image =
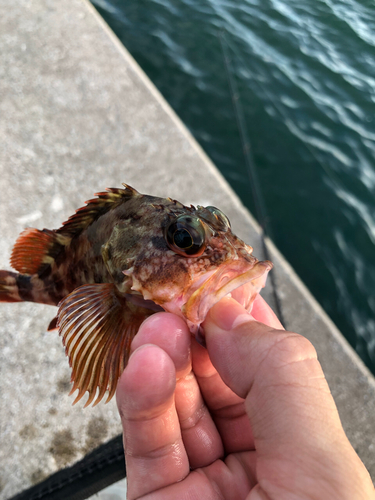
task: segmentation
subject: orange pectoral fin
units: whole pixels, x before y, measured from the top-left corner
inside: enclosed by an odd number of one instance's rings
[[[72,369],[72,374],[71,378],[74,383],[70,395],[78,388],[78,394],[73,404],[79,401],[87,390],[90,395],[84,406],[87,407],[95,398],[98,387],[99,391],[94,406],[100,402],[108,389],[107,403],[115,393],[118,379],[125,367],[129,358],[131,342],[144,318],[154,312],[128,303],[125,297],[121,295],[113,284],[101,284],[83,285],[75,290],[61,301],[59,305],[57,325]]]

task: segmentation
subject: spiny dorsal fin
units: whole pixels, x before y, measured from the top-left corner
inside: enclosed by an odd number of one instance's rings
[[[12,267],[22,274],[27,274],[31,275],[41,271],[45,266],[50,265],[63,246],[68,243],[70,239],[53,231],[46,229],[40,230],[32,228],[28,228],[20,234],[13,248],[10,261]]]
[[[75,214],[70,217],[56,232],[60,234],[69,235],[71,238],[80,233],[100,217],[106,213],[134,196],[139,196],[140,194],[133,188],[125,184],[124,183],[125,189],[119,188],[106,188],[106,192],[101,192],[94,194],[98,197],[87,201],[85,206],[77,210]]]
[[[121,295],[113,284],[103,283],[104,284],[83,285],[75,290],[60,302],[58,314],[58,321],[59,333],[62,337],[72,371],[71,379],[74,383],[70,395],[78,388],[78,394],[73,404],[79,401],[87,391],[90,395],[84,407],[89,405],[95,398],[98,387],[99,391],[94,406],[100,402],[107,389],[109,392],[106,403],[112,398],[115,392],[118,380],[128,361],[131,342],[144,318],[154,312],[128,303],[125,297]]]
[[[126,189],[116,188],[109,188],[104,192],[97,193],[98,198],[93,199],[88,201],[86,206],[77,210],[75,214],[68,219],[61,228],[55,231],[46,229],[40,230],[32,228],[28,228],[20,234],[13,248],[10,261],[12,267],[22,274],[31,275],[37,273],[41,275],[46,268],[51,265],[64,246],[68,245],[73,237],[82,231],[92,223],[111,209],[115,207],[134,196],[140,195],[137,191],[129,186],[124,185]]]

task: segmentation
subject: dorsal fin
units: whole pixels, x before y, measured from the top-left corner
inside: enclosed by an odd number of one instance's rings
[[[133,197],[140,195],[135,189],[125,184],[124,183],[125,189],[119,188],[106,188],[105,192],[96,193],[97,197],[87,201],[85,206],[76,210],[76,213],[69,218],[56,232],[59,234],[67,235],[73,237],[80,233],[107,212]]]
[[[133,188],[124,184],[125,189],[117,188],[107,188],[105,192],[97,193],[98,198],[87,201],[85,206],[81,208],[63,224],[61,228],[55,231],[46,229],[40,230],[32,228],[28,228],[20,234],[13,248],[10,261],[12,267],[22,274],[31,275],[37,273],[40,275],[47,267],[51,265],[64,246],[68,245],[73,237],[80,233],[102,215],[134,196],[139,196],[139,193]]]
[[[20,234],[13,248],[10,261],[12,267],[22,274],[33,274],[41,271],[45,266],[50,265],[53,260],[62,247],[71,240],[53,231],[46,229],[40,230],[32,228],[28,228]]]
[[[100,401],[108,390],[107,402],[112,398],[115,392],[118,379],[127,364],[131,342],[143,320],[154,311],[130,304],[117,290],[116,285],[109,283],[82,285],[62,300],[59,306],[57,327],[62,338],[72,371],[71,379],[74,383],[70,395],[78,388],[78,394],[73,404],[80,400],[87,390],[89,394],[85,407],[91,403],[97,397],[94,406]]]

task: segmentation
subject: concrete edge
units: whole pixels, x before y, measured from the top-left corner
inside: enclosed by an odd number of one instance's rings
[[[244,207],[238,196],[208,156],[182,121],[167,102],[163,96],[149,78],[140,68],[138,64],[125,47],[113,31],[100,15],[93,5],[87,0],[82,0],[88,9],[102,27],[126,61],[161,106],[165,112],[187,138],[197,153],[206,164],[221,186],[230,191],[239,209],[244,212],[259,234],[261,234],[261,228],[254,216]],[[302,281],[289,263],[269,238],[266,238],[266,242],[272,254],[276,255],[281,262],[293,282],[310,304],[314,310],[322,319],[330,330],[333,336],[342,347],[344,351],[358,368],[371,385],[375,388],[375,379],[373,375],[321,306]]]
[[[363,376],[367,379],[369,384],[375,389],[375,378],[372,373],[367,367],[362,360],[343,335],[325,311],[306,286],[286,259],[269,238],[266,238],[267,244],[271,253],[275,255],[280,260],[291,280],[305,298],[311,305],[314,311],[320,316],[327,326],[335,340],[339,343],[344,351],[361,372]]]

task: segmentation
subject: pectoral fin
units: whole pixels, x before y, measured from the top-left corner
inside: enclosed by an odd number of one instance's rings
[[[47,331],[51,331],[59,327],[57,325],[58,318],[56,315],[50,322],[49,327],[48,325]]]
[[[153,311],[136,306],[128,301],[118,291],[114,284],[99,284],[83,285],[75,290],[59,303],[58,320],[59,333],[62,337],[65,350],[72,368],[72,374],[71,379],[74,383],[70,395],[78,388],[78,394],[73,404],[79,401],[86,391],[90,394],[85,407],[91,403],[97,396],[94,406],[99,403],[108,389],[107,403],[115,393],[118,379],[125,367],[129,358],[131,342],[143,320],[150,315]]]

